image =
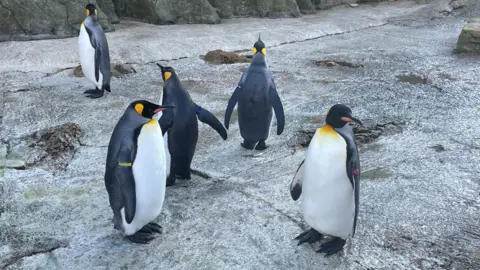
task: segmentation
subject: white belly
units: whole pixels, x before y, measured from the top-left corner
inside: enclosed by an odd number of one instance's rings
[[[132,235],[148,223],[153,221],[160,213],[164,202],[166,183],[166,170],[164,145],[160,127],[157,122],[154,124],[145,124],[142,129],[138,138],[136,158],[133,164],[133,172],[135,180],[136,204],[136,208],[134,218],[129,225],[125,220],[124,209],[121,210],[124,230],[126,235]]]
[[[100,80],[96,81],[95,74],[95,50],[92,46],[87,32],[83,23],[80,28],[79,40],[78,40],[80,60],[82,71],[87,79],[94,83],[97,88],[102,89],[103,76],[101,72],[99,72],[99,79]]]
[[[166,159],[166,175],[168,176],[170,172],[170,164],[171,158],[168,147],[168,132],[166,132],[163,138],[164,142],[164,146]],[[157,119],[158,122],[164,113],[161,111],[155,115],[154,118]],[[162,104],[162,98],[161,98],[158,104]]]
[[[302,205],[305,221],[313,228],[323,234],[338,237],[345,239],[351,234],[353,226],[355,204],[354,199],[354,192],[346,172],[346,144],[342,137],[325,138],[319,139],[316,133],[309,146],[305,162],[304,175],[302,182]]]

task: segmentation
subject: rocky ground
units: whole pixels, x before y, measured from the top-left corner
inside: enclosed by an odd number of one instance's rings
[[[98,100],[85,99],[81,93],[92,85],[73,71],[78,64],[76,39],[0,43],[0,87],[4,105],[0,112],[3,121],[0,135],[9,166],[0,182],[0,268],[13,269],[473,269],[480,269],[480,191],[479,187],[480,137],[479,56],[452,54],[461,29],[468,18],[461,15],[432,20],[412,17],[423,7],[407,1],[338,9],[293,19],[234,19],[219,25],[156,26],[124,21],[108,36],[113,63],[123,66],[112,80],[112,93]],[[164,228],[164,233],[148,245],[136,245],[125,240],[113,227],[103,178],[106,149],[113,127],[128,104],[135,99],[159,100],[161,93],[161,77],[156,62],[173,66],[197,103],[215,113],[221,121],[229,97],[247,63],[211,64],[200,57],[214,50],[249,50],[259,32],[267,45],[269,65],[274,74],[286,114],[286,129],[280,137],[271,132],[266,152],[248,151],[241,148],[238,127],[234,119],[226,142],[205,124],[200,124],[200,138],[193,164],[196,173],[191,181],[181,182],[167,190],[165,206],[157,220]],[[346,103],[368,128],[357,128],[362,163],[361,205],[356,237],[348,242],[344,253],[327,258],[315,253],[318,245],[297,247],[293,238],[306,228],[298,203],[291,200],[288,187],[295,171],[304,156],[309,137],[328,108],[335,103]]]

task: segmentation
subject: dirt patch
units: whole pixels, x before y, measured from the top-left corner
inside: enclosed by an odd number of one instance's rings
[[[111,76],[116,77],[120,77],[126,74],[135,73],[136,73],[136,70],[131,66],[127,64],[115,64],[111,66]],[[77,77],[84,77],[84,75],[82,71],[80,64],[79,66],[75,67],[74,71],[74,75]]]
[[[355,123],[351,124],[355,134],[356,142],[359,148],[366,144],[371,143],[378,139],[381,135],[391,135],[403,132],[403,127],[404,123],[400,122],[390,121],[391,122],[380,123],[376,123],[372,125],[366,126],[361,126]],[[311,139],[314,135],[318,126],[314,127],[304,128],[295,133],[293,137],[289,140],[288,145],[292,147],[302,146],[303,148],[308,147]]]
[[[8,142],[9,145],[8,150],[7,159],[12,159],[25,160],[25,167],[37,167],[49,170],[60,171],[65,169],[72,158],[76,150],[80,145],[79,139],[85,134],[78,124],[71,123],[64,124],[37,131],[30,135],[17,139]]]
[[[428,80],[425,77],[413,74],[408,74],[406,75],[399,75],[395,76],[399,79],[400,82],[404,82],[412,84],[428,84]]]
[[[250,58],[244,55],[240,55],[232,52],[228,52],[221,50],[215,50],[209,52],[205,55],[200,56],[203,60],[209,63],[214,64],[224,64],[243,63],[247,63],[251,62],[250,56]]]
[[[364,67],[362,64],[346,62],[347,61],[328,60],[320,60],[318,61],[314,61],[314,64],[318,66],[325,67],[333,67],[333,68],[337,67],[341,67],[358,68]]]

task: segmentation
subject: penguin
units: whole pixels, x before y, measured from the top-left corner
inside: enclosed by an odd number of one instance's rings
[[[299,245],[306,242],[311,243],[321,240],[323,236],[332,236],[332,240],[323,244],[317,252],[330,256],[342,250],[349,236],[353,237],[355,233],[359,208],[360,168],[359,154],[355,141],[353,129],[348,123],[354,121],[362,125],[361,121],[353,117],[351,109],[343,104],[335,104],[329,110],[325,119],[325,125],[317,129],[309,144],[305,158],[300,164],[290,185],[290,195],[295,202],[302,194],[302,208],[305,221],[312,228],[302,233],[295,238]]]
[[[157,121],[153,116],[162,110],[175,107],[157,105],[144,100],[138,100],[129,105],[114,128],[108,147],[105,174],[105,185],[109,198],[110,205],[113,211],[113,220],[114,228],[124,233],[127,239],[133,242],[146,244],[154,239],[154,233],[162,233],[162,227],[152,221],[160,214],[164,202],[166,175],[165,153],[161,129]]]
[[[108,43],[103,29],[97,20],[97,10],[94,4],[86,4],[86,10],[87,18],[81,23],[78,42],[80,61],[82,71],[87,79],[88,79],[95,85],[96,89],[86,90],[84,93],[90,98],[99,98],[103,96],[105,90],[111,93],[110,86],[110,79],[111,75],[110,68],[110,60]]]
[[[265,142],[269,135],[270,128],[272,117],[272,106],[275,113],[277,121],[277,135],[281,135],[284,129],[284,115],[283,106],[277,91],[273,76],[267,65],[266,58],[266,49],[264,44],[259,35],[258,39],[254,44],[252,61],[248,68],[244,71],[238,84],[229,100],[225,113],[224,124],[228,130],[232,111],[238,101],[238,120],[240,132],[243,139],[241,146],[246,149],[266,150],[267,146]]]
[[[174,105],[176,109],[163,111],[159,121],[163,134],[167,133],[168,141],[168,150],[167,155],[171,156],[169,174],[166,185],[171,186],[175,184],[176,179],[191,179],[190,167],[195,151],[198,138],[198,124],[197,119],[213,128],[225,141],[227,138],[227,131],[218,119],[212,113],[198,105],[192,100],[188,92],[182,85],[178,76],[173,68],[168,66],[163,66],[157,63],[158,66],[161,70],[162,76],[164,83],[161,103],[164,105]]]

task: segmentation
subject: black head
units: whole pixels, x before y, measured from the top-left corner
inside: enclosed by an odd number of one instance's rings
[[[171,67],[167,66],[163,66],[157,63],[157,66],[160,67],[162,73],[162,77],[164,81],[166,81],[172,77],[172,75],[174,75],[176,74],[174,69]]]
[[[175,106],[169,105],[158,105],[145,100],[139,100],[132,102],[129,106],[135,110],[138,114],[146,118],[152,119],[151,118],[157,113],[165,109],[171,108],[175,108]]]
[[[361,121],[353,117],[351,109],[345,105],[341,104],[334,104],[329,110],[327,114],[325,122],[335,128],[341,128],[345,126],[348,122],[354,121],[360,124],[361,125],[363,125]]]
[[[252,49],[252,54],[261,53],[264,55],[266,55],[266,50],[265,45],[261,39],[259,34],[258,40],[254,43],[254,47]]]
[[[86,15],[88,16],[93,15],[97,15],[98,12],[94,4],[89,4],[91,3],[87,4],[85,8],[86,8]]]

